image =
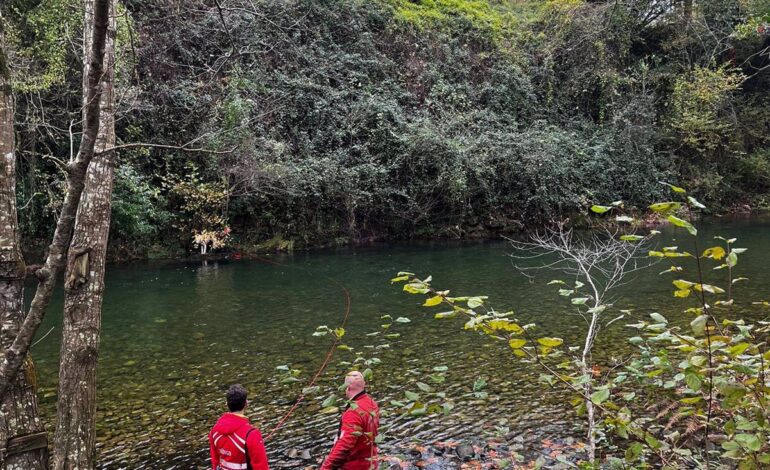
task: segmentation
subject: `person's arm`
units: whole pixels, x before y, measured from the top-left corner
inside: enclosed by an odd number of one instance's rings
[[[212,437],[213,430],[210,432],[208,437],[210,446],[210,454],[212,465],[212,470],[217,470],[219,465],[219,455],[214,443],[213,436]]]
[[[247,443],[246,443],[248,450],[249,459],[253,470],[269,470],[268,461],[262,435],[258,429],[255,429],[249,433]]]
[[[361,435],[363,429],[360,416],[354,410],[348,410],[342,415],[341,433],[330,453],[325,460],[320,470],[330,470],[342,467]]]

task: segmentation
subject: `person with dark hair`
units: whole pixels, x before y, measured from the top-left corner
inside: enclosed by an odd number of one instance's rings
[[[213,470],[269,470],[265,448],[260,431],[249,424],[249,420],[243,413],[247,404],[247,390],[239,384],[230,386],[226,394],[226,400],[229,411],[221,416],[209,434],[210,452]]]
[[[345,382],[346,394],[349,404],[342,416],[336,440],[330,453],[323,463],[320,470],[370,470],[378,468],[378,450],[375,444],[379,425],[379,412],[378,405],[366,391],[366,383],[363,375],[357,371],[351,371],[346,375]]]

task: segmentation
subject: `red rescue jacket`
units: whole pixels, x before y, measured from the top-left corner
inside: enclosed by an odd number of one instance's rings
[[[365,392],[361,392],[352,399],[351,403],[342,415],[341,423],[336,441],[329,455],[324,462],[320,470],[332,470],[336,469],[349,470],[369,470],[378,468],[377,457],[378,452],[375,444],[379,423],[379,409],[374,400]]]
[[[249,424],[248,418],[225,412],[219,419],[209,434],[210,452],[213,470],[247,470],[246,452],[248,452],[251,468],[255,470],[269,470],[266,453],[261,433]]]

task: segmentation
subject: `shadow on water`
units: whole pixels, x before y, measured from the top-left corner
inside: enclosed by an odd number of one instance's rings
[[[516,364],[506,349],[462,328],[456,321],[436,321],[416,296],[406,295],[388,280],[401,269],[434,276],[435,287],[452,289],[455,294],[488,294],[496,309],[515,309],[521,321],[537,323],[543,335],[558,336],[573,344],[580,340],[585,324],[547,282],[557,276],[545,271],[529,280],[515,270],[506,242],[436,243],[346,249],[270,257],[282,265],[253,261],[151,262],[109,266],[99,368],[98,442],[99,468],[205,468],[208,455],[206,433],[224,408],[223,391],[230,383],[241,382],[252,392],[248,412],[254,423],[268,432],[290,406],[303,385],[283,383],[276,367],[286,364],[303,370],[301,379],[306,382],[323,359],[329,339],[311,336],[318,325],[337,326],[344,309],[344,296],[325,276],[331,276],[348,288],[352,297],[352,312],[345,341],[354,351],[340,351],[320,381],[321,391],[307,401],[268,445],[271,464],[288,464],[288,449],[309,449],[314,459],[326,454],[336,429],[338,414],[320,414],[321,402],[334,390],[347,367],[336,362],[354,360],[356,351],[383,360],[375,369],[371,390],[386,410],[391,400],[403,400],[405,390],[418,391],[415,384],[436,366],[448,365],[447,381],[434,387],[455,404],[451,414],[410,419],[391,414],[382,419],[387,430],[383,450],[408,442],[469,439],[497,433],[533,445],[546,438],[580,435],[580,422],[572,418],[566,395],[558,391],[546,394],[538,383],[539,370]],[[628,352],[626,324],[657,310],[675,321],[685,322],[684,305],[671,300],[670,278],[656,274],[668,266],[655,267],[638,275],[634,283],[617,294],[616,307],[634,309],[629,317],[612,325],[597,345],[599,357],[607,358]],[[762,248],[770,244],[767,220],[713,222],[702,230],[705,239],[717,234],[739,237],[738,245],[749,248],[739,266],[741,275],[753,279],[740,286],[742,299],[764,300],[761,278],[769,272],[770,254]],[[40,332],[56,329],[32,350],[38,366],[41,402],[48,418],[54,415],[61,309],[60,295]],[[411,323],[394,323],[387,333],[400,333],[400,338],[386,341],[380,333],[384,315],[411,318]],[[471,385],[477,377],[487,378],[488,399],[475,398]],[[664,230],[665,245],[688,242]]]

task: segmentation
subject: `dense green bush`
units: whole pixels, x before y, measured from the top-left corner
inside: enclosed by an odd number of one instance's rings
[[[586,210],[586,201],[620,195],[631,204],[658,197],[660,188],[648,182],[663,178],[684,181],[713,208],[738,203],[761,204],[770,188],[764,182],[763,157],[770,133],[767,91],[770,81],[765,50],[770,44],[764,25],[770,12],[764,1],[711,0],[673,9],[651,0],[522,2],[461,0],[285,1],[230,2],[221,17],[216,7],[202,0],[169,3],[156,0],[132,0],[125,3],[129,18],[122,30],[118,136],[121,141],[178,145],[192,141],[217,153],[150,148],[121,150],[113,236],[115,247],[148,247],[159,239],[189,249],[196,223],[169,181],[189,181],[192,173],[200,190],[219,185],[225,200],[217,230],[231,225],[234,239],[246,248],[276,237],[313,245],[388,237],[486,235]],[[71,53],[54,48],[58,63],[68,64],[66,73],[41,85],[34,95],[22,81],[19,86],[21,178],[20,205],[39,192],[23,214],[26,237],[44,239],[61,196],[57,166],[43,155],[66,157],[69,151],[69,125],[78,118],[79,69]],[[42,2],[17,0],[14,4],[20,51],[41,70],[52,65],[39,47],[61,28],[40,12]]]

